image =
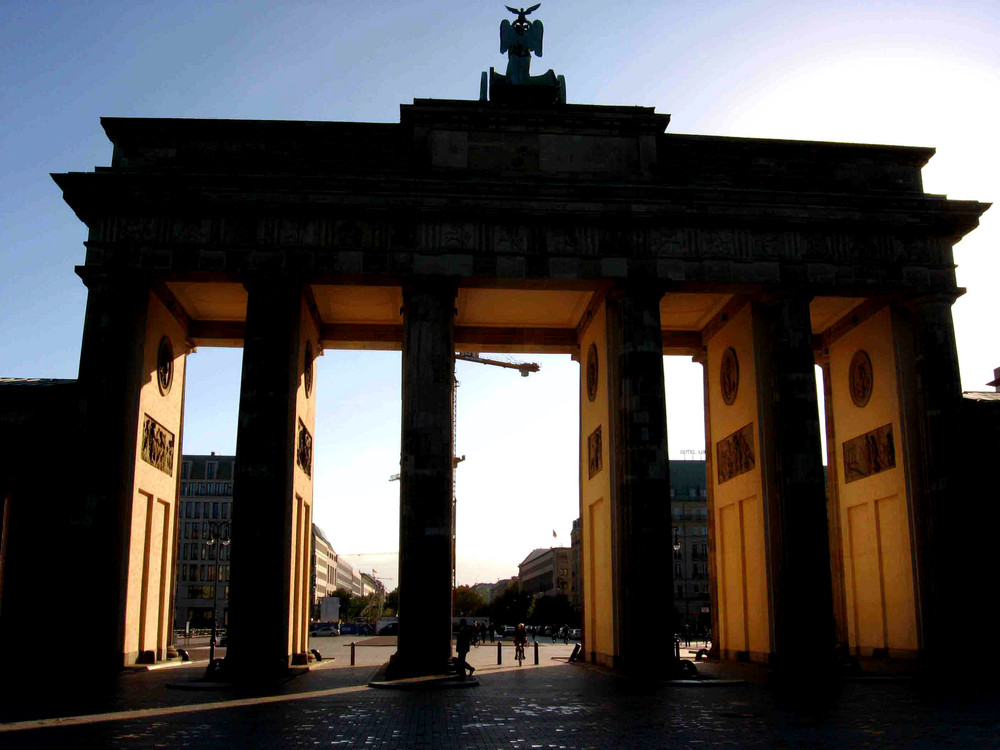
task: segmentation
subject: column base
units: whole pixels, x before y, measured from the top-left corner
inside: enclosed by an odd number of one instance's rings
[[[397,680],[410,678],[445,675],[452,676],[456,674],[455,666],[451,658],[445,662],[437,660],[413,659],[401,659],[398,652],[391,656],[389,661],[385,668],[384,680]]]

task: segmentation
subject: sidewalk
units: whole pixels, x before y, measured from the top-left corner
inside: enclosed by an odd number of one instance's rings
[[[746,678],[739,684],[708,683],[704,686],[640,685],[600,668],[563,662],[573,646],[539,644],[539,666],[510,664],[511,646],[502,649],[504,665],[496,666],[496,647],[488,644],[469,652],[481,685],[470,690],[410,691],[374,690],[366,687],[377,666],[336,666],[337,660],[262,691],[250,694],[229,689],[208,693],[171,689],[168,684],[198,678],[204,665],[121,675],[116,690],[105,696],[81,696],[75,705],[95,707],[76,719],[0,724],[0,748],[108,747],[276,747],[335,746],[376,748],[559,747],[575,748],[664,747],[682,744],[818,747],[1000,746],[1000,700],[996,693],[982,694],[960,684],[929,684],[912,680],[846,683],[824,695],[780,694],[769,687],[760,668],[753,665],[700,664],[703,675]],[[373,645],[355,649],[381,664],[392,650]],[[60,672],[52,671],[53,694],[60,689]],[[331,639],[320,651],[345,648]]]

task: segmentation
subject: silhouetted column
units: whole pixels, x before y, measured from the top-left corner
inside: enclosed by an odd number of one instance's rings
[[[391,677],[445,672],[451,657],[452,570],[453,460],[454,320],[456,287],[452,282],[428,281],[403,287],[404,325],[402,356],[402,420],[400,485],[399,626],[398,647],[390,672]]]
[[[759,411],[761,423],[761,452],[772,635],[772,657],[776,666],[820,668],[833,653],[834,625],[826,506],[809,304],[807,296],[785,296],[754,304],[753,312]]]
[[[311,475],[311,434],[306,441],[300,435],[303,428],[312,431],[311,419],[296,402],[302,392],[308,321],[301,282],[280,276],[253,275],[244,281],[248,294],[239,411],[233,496],[231,572],[227,666],[236,677],[253,677],[283,672],[301,647],[304,612],[303,599],[295,593],[302,575],[295,562],[302,559],[301,521],[306,515],[312,489],[302,489],[303,474]],[[301,453],[306,442],[308,456]]]
[[[908,474],[912,518],[914,523],[914,551],[916,571],[919,638],[921,650],[938,660],[943,657],[944,641],[952,630],[954,615],[950,603],[955,601],[955,581],[968,579],[968,571],[980,569],[969,554],[981,554],[982,545],[971,543],[968,515],[954,512],[955,503],[959,502],[960,473],[963,469],[961,422],[962,390],[951,310],[953,299],[949,296],[923,298],[892,309],[903,434],[903,447]]]
[[[140,390],[144,381],[145,331],[150,292],[147,280],[126,271],[81,274],[88,288],[88,296],[78,380],[82,416],[78,481],[67,507],[49,509],[77,530],[68,537],[73,548],[62,550],[74,560],[75,573],[99,585],[84,587],[87,594],[78,611],[88,613],[80,617],[75,634],[100,664],[114,670],[122,665],[136,451],[139,422]],[[80,593],[77,586],[66,590],[71,602]]]
[[[635,674],[657,675],[672,653],[672,648],[649,648],[649,622],[668,629],[675,626],[672,573],[669,479],[660,303],[662,290],[655,287],[631,287],[613,296],[608,308],[609,371],[611,388],[612,434],[612,549],[615,606],[616,668]]]
[[[831,592],[835,626],[835,639],[839,647],[847,648],[849,643],[842,534],[842,520],[840,516],[840,502],[838,490],[838,474],[841,470],[840,444],[836,432],[836,422],[833,405],[833,387],[831,375],[829,354],[825,353],[817,363],[822,366],[823,380],[827,455],[826,480],[828,540],[830,547]]]

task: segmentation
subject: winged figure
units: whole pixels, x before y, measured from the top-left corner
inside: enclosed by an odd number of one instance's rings
[[[511,12],[518,16],[513,23],[506,19],[501,22],[500,31],[500,52],[509,54],[506,75],[511,84],[528,83],[530,76],[530,67],[531,51],[541,58],[543,47],[543,26],[540,20],[529,22],[525,17],[540,7],[540,3],[527,8],[516,9],[509,6],[504,6]]]

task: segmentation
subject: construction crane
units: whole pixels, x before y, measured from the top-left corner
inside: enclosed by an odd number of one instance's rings
[[[540,370],[540,365],[536,363],[523,363],[512,358],[508,358],[504,360],[482,357],[475,353],[461,352],[455,354],[455,359],[486,365],[518,370],[523,378]],[[452,546],[452,584],[454,589],[456,581],[455,575],[456,553],[456,517],[457,513],[456,482],[455,473],[453,470],[452,499],[453,504],[452,515],[451,542]],[[455,376],[452,403],[452,433],[453,449],[456,444],[457,432],[457,389],[460,384]],[[465,455],[453,457],[453,469],[457,468],[458,464],[466,459]],[[389,481],[396,481],[400,480],[400,473],[390,475]]]

